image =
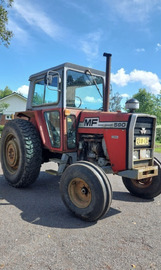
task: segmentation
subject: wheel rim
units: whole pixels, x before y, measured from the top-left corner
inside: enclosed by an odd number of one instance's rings
[[[5,145],[5,160],[7,168],[11,173],[13,173],[17,170],[19,162],[19,151],[17,142],[15,137],[11,134],[6,138]]]
[[[84,180],[80,178],[74,178],[70,183],[68,187],[68,192],[70,199],[73,203],[75,205],[79,208],[84,208],[88,207],[91,202],[92,197],[90,188]]]
[[[138,180],[131,179],[131,180],[134,185],[135,186],[139,188],[143,188],[142,189],[149,187],[152,183],[152,177],[149,177],[149,178]]]

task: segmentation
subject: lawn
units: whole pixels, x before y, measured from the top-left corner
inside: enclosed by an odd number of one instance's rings
[[[155,145],[155,152],[160,153],[161,153],[161,142],[156,142]]]

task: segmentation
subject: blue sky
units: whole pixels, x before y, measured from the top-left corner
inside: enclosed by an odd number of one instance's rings
[[[8,28],[12,30],[14,35],[9,48],[0,45],[0,89],[4,89],[7,85],[14,91],[18,91],[27,96],[27,93],[29,84],[28,79],[31,74],[60,64],[65,62],[69,62],[85,66],[89,66],[101,70],[105,71],[105,59],[102,53],[107,52],[112,53],[111,81],[113,92],[118,92],[124,97],[130,97],[137,92],[139,88],[144,88],[157,95],[161,89],[161,0],[91,0],[45,0],[15,0],[13,6],[9,11],[9,21]]]

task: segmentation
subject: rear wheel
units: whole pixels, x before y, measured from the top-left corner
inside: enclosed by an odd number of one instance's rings
[[[5,177],[9,184],[15,187],[23,187],[27,186],[31,184],[35,181],[38,176],[40,169],[42,157],[42,153],[41,142],[38,134],[35,127],[29,122],[25,120],[21,119],[15,119],[8,122],[5,126],[2,133],[1,146],[1,160],[3,172]]]
[[[130,193],[139,197],[147,199],[151,199],[157,196],[161,193],[161,163],[155,157],[154,160],[154,165],[157,165],[158,167],[158,176],[151,177],[144,179],[140,180],[136,180],[128,178],[123,177],[122,179],[125,186]]]
[[[101,217],[106,205],[107,197],[106,188],[103,180],[99,173],[93,168],[86,164],[76,163],[71,165],[66,169],[61,178],[60,183],[60,190],[63,202],[69,210],[82,219],[89,221],[93,221],[97,220]]]

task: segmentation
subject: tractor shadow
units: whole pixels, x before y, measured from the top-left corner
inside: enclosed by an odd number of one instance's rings
[[[144,199],[137,197],[132,194],[131,195],[128,191],[126,192],[122,191],[118,192],[119,191],[113,191],[113,200],[120,201],[139,203],[146,203],[154,201],[154,199]]]
[[[65,207],[60,195],[59,188],[59,182],[60,178],[55,176],[50,175],[44,172],[40,172],[39,178],[37,180],[33,185],[27,188],[23,189],[17,189],[10,186],[8,184],[2,175],[0,175],[0,206],[3,205],[13,205],[21,211],[20,215],[23,220],[32,224],[39,225],[47,227],[66,228],[74,228],[83,228],[93,226],[97,222],[87,222],[82,220],[78,218],[74,215]],[[102,218],[102,219],[116,215],[120,213],[117,209],[111,208],[110,209],[106,216]]]
[[[60,178],[55,176],[50,175],[44,172],[40,172],[39,178],[37,180],[33,185],[27,188],[23,189],[17,189],[10,186],[8,184],[2,175],[0,175],[0,206],[3,205],[13,205],[21,211],[20,215],[23,220],[32,224],[39,225],[47,227],[64,228],[68,229],[83,228],[93,226],[97,222],[88,222],[81,220],[74,215],[65,207],[60,195],[59,188],[59,184]],[[130,195],[128,192],[117,192],[113,191],[113,200],[127,201],[132,202],[144,202],[145,200],[140,199]],[[111,207],[108,213],[101,219],[109,218],[116,215],[121,213],[121,211]]]

